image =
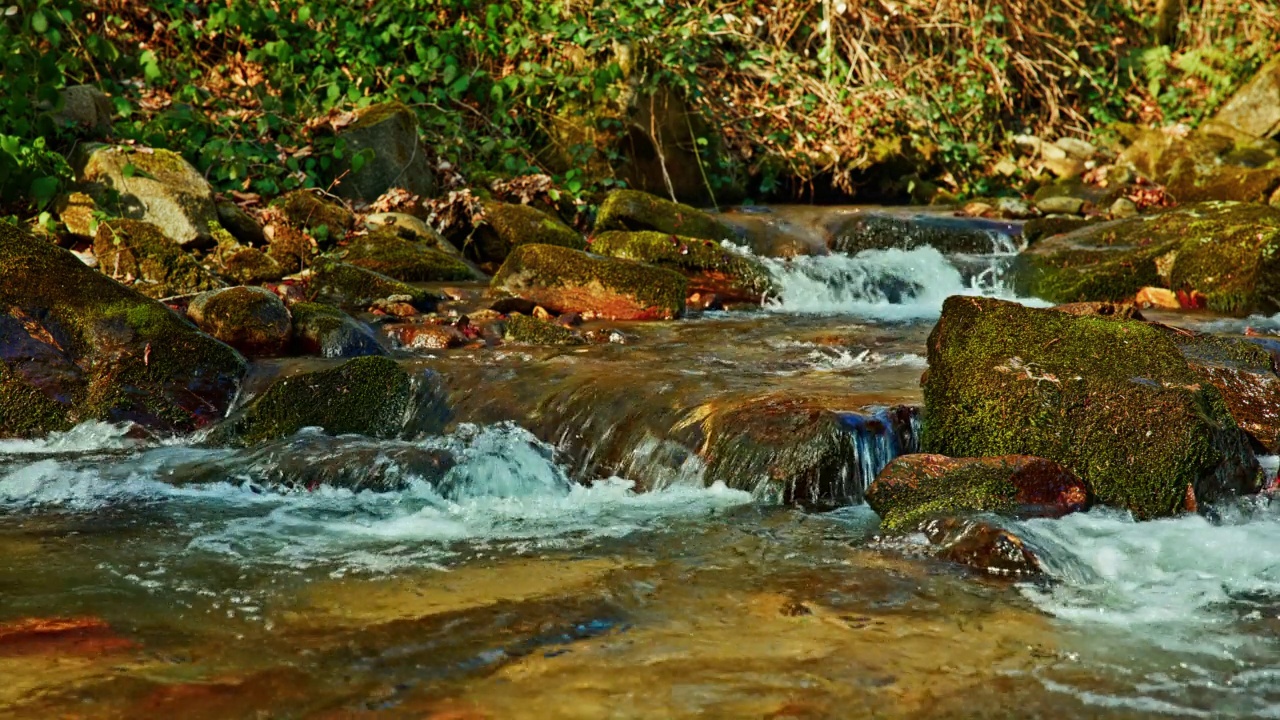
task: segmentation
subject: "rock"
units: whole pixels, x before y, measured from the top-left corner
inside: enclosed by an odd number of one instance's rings
[[[943,253],[989,253],[1002,248],[996,238],[1000,236],[1015,236],[1019,233],[1018,224],[1005,221],[959,217],[931,212],[906,213],[899,211],[858,210],[851,213],[833,215],[827,226],[827,245],[831,251],[853,255],[865,250],[901,249],[910,250],[925,246],[932,247]]]
[[[866,493],[866,502],[882,519],[882,526],[893,531],[908,531],[933,518],[967,513],[988,512],[1017,517],[1056,517],[1087,509],[1092,504],[1089,489],[1084,482],[1056,462],[1024,455],[974,458],[954,458],[930,454],[912,454],[897,457],[887,465]]]
[[[0,221],[0,350],[0,436],[38,437],[88,420],[133,421],[158,432],[188,432],[222,416],[246,371],[245,360],[231,348],[204,334],[163,305],[117,283],[85,265],[72,254],[50,243],[40,242],[16,226]]]
[[[1113,317],[1118,319],[1139,320],[1145,320],[1137,306],[1131,303],[1120,303],[1105,301],[1089,302],[1071,303],[1054,306],[1053,310],[1079,316]]]
[[[1172,310],[1181,310],[1181,305],[1176,294],[1171,290],[1153,287],[1144,287],[1139,290],[1135,297],[1135,304],[1142,308],[1154,308]]]
[[[276,259],[257,248],[238,245],[219,248],[216,258],[217,267],[222,275],[242,285],[252,285],[280,280],[284,274],[284,270]]]
[[[1048,214],[1053,214],[1057,213],[1069,215],[1077,215],[1082,213],[1085,203],[1083,199],[1073,197],[1061,196],[1054,196],[1041,199],[1036,202],[1036,208],[1042,212]]]
[[[393,360],[383,357],[361,357],[346,362],[335,368],[288,377],[277,381],[261,395],[250,402],[211,433],[210,440],[215,443],[248,446],[293,435],[305,427],[317,427],[332,435],[357,434],[375,438],[393,438],[400,434],[411,405],[412,389],[409,374]]]
[[[202,174],[174,152],[151,148],[92,145],[80,154],[77,164],[77,177],[80,189],[92,197],[99,207],[112,216],[144,221],[158,227],[162,233],[181,245],[211,245],[210,222],[217,219],[212,190]]]
[[[1258,454],[1280,454],[1280,380],[1275,371],[1275,361],[1267,349],[1242,339],[1218,337],[1160,326],[1178,347],[1197,374],[1217,389],[1236,424],[1247,434]]]
[[[221,226],[239,242],[252,247],[260,247],[267,244],[263,226],[255,217],[234,203],[226,201],[217,201],[216,206],[217,220]]]
[[[410,282],[434,282],[476,279],[474,271],[460,259],[421,242],[415,242],[403,239],[390,229],[379,229],[364,235],[352,238],[334,255],[347,263],[381,273],[395,279]]]
[[[267,253],[287,273],[296,273],[310,266],[312,260],[318,251],[314,240],[303,232],[287,225],[273,225],[268,225],[264,230],[269,242]]]
[[[1109,216],[1113,219],[1125,219],[1137,216],[1139,212],[1137,205],[1131,200],[1127,198],[1117,198],[1110,206],[1108,212]]]
[[[1030,220],[1023,226],[1022,235],[1023,240],[1029,245],[1047,237],[1068,233],[1090,224],[1092,221],[1078,217],[1052,216]]]
[[[199,327],[212,336],[230,345],[251,358],[280,355],[290,339],[291,317],[288,309],[276,294],[267,289],[255,287],[235,287],[201,294],[192,299],[187,308],[187,315]]]
[[[1245,436],[1228,413],[1219,391],[1203,382],[1166,331],[1145,323],[1120,319],[1077,316],[991,299],[956,296],[948,299],[928,342],[929,369],[922,381],[925,403],[922,451],[954,457],[1030,455],[1055,461],[1076,474],[1093,489],[1097,502],[1131,510],[1140,520],[1169,515],[1181,509],[1190,486],[1200,502],[1214,502],[1237,494],[1258,492],[1260,485],[1259,467]]]
[[[291,350],[296,355],[315,355],[327,358],[346,358],[385,355],[385,351],[370,328],[335,307],[316,303],[301,302],[290,305],[293,323]]]
[[[76,85],[59,90],[59,103],[61,107],[52,115],[55,125],[92,136],[101,136],[109,133],[115,110],[109,98],[97,87],[90,85]]]
[[[225,287],[224,283],[204,268],[175,241],[161,232],[159,228],[148,223],[132,220],[118,220],[100,224],[94,240],[94,250],[101,272],[132,287],[150,297],[159,298],[202,292]]]
[[[1237,91],[1215,116],[1215,121],[1235,129],[1243,134],[1258,138],[1268,138],[1280,135],[1280,58],[1273,58],[1247,83]]]
[[[308,286],[310,296],[323,302],[351,309],[365,309],[377,301],[393,296],[402,295],[408,297],[408,302],[423,312],[433,312],[440,299],[438,296],[382,274],[358,266],[330,261],[321,261],[313,268]]]
[[[1036,212],[1030,205],[1020,198],[1002,197],[996,200],[995,208],[1001,217],[1013,219],[1029,219],[1036,216]]]
[[[1159,214],[1094,224],[1070,233],[1041,240],[1016,258],[1014,270],[1018,292],[1060,303],[1098,300],[1127,301],[1144,287],[1162,287],[1191,294],[1197,292],[1205,295],[1208,308],[1219,313],[1242,316],[1259,312],[1271,315],[1280,309],[1280,210],[1257,204],[1227,203],[1203,203],[1179,207]]]
[[[94,237],[99,223],[95,216],[98,211],[96,204],[88,194],[80,192],[72,192],[58,196],[55,200],[54,210],[60,220],[66,227],[69,233],[86,238]]]
[[[504,337],[508,342],[533,345],[580,345],[585,343],[584,338],[577,332],[550,321],[520,314],[513,314],[507,318]]]
[[[1087,161],[1093,159],[1097,153],[1096,148],[1091,144],[1079,138],[1067,137],[1062,137],[1055,141],[1054,145],[1062,150],[1069,156],[1083,161]]]
[[[525,244],[555,245],[580,250],[587,249],[586,243],[578,233],[554,217],[528,205],[512,204],[487,201],[482,203],[484,221],[473,228],[469,237],[456,241],[466,257],[479,265],[484,272],[493,273],[504,262],[513,249]]]
[[[272,205],[280,208],[288,222],[296,229],[304,231],[316,240],[326,250],[342,239],[354,224],[354,216],[352,212],[337,202],[325,199],[308,190],[295,190],[277,199]]]
[[[950,517],[935,519],[922,523],[918,528],[936,548],[934,556],[996,577],[1025,578],[1037,576],[1043,572],[1042,564],[1037,554],[1020,538],[1010,531],[980,520]]]
[[[639,261],[680,272],[688,278],[689,292],[717,294],[725,302],[760,303],[774,288],[769,272],[760,261],[723,247],[716,241],[677,236],[655,232],[634,232],[610,231],[594,236],[591,245],[592,251],[601,255]]]
[[[1165,129],[1152,129],[1135,132],[1131,139],[1133,143],[1118,156],[1116,165],[1120,167],[1130,167],[1155,182],[1163,182],[1178,161],[1188,158],[1198,163],[1211,163],[1234,148],[1235,144],[1231,138],[1207,132],[1197,132],[1184,136]]]
[[[594,234],[615,230],[630,231],[654,231],[667,234],[719,241],[736,239],[734,232],[726,225],[703,211],[636,190],[615,190],[608,195],[600,207],[594,228]]]
[[[437,231],[421,219],[407,213],[391,212],[369,214],[366,218],[366,225],[369,230],[389,229],[394,231],[403,239],[422,242],[433,247],[446,248],[451,246]]]
[[[398,346],[405,349],[422,350],[439,350],[464,346],[468,339],[461,331],[450,325],[410,323],[386,328],[386,332],[396,340]]]
[[[1247,168],[1229,165],[1200,163],[1190,158],[1183,158],[1174,164],[1166,179],[1166,192],[1179,204],[1213,201],[1266,202],[1274,191],[1280,188],[1280,167],[1260,168]]]
[[[685,277],[672,271],[622,259],[601,257],[563,247],[548,245],[522,245],[513,251],[491,282],[492,289],[522,297],[557,313],[575,312],[609,320],[640,320],[671,319],[682,315],[687,286]]]
[[[435,181],[426,153],[419,140],[417,118],[409,107],[396,102],[370,106],[359,111],[355,120],[338,131],[337,137],[346,143],[345,158],[350,158],[366,150],[373,150],[373,156],[359,169],[342,178],[336,187],[337,194],[349,199],[371,202],[393,187],[402,188],[415,195],[428,196],[434,191]],[[346,163],[340,163],[338,169],[339,174],[351,167]]]

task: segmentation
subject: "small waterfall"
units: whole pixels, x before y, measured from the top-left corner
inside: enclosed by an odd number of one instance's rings
[[[839,413],[841,423],[851,434],[856,453],[855,477],[851,478],[855,487],[856,497],[860,501],[871,484],[887,464],[900,455],[919,452],[919,439],[921,426],[919,407],[898,406],[890,408],[875,408],[859,413]]]

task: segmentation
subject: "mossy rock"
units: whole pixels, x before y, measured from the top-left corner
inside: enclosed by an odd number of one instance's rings
[[[181,245],[211,245],[209,222],[218,220],[211,187],[202,174],[176,153],[160,149],[95,145],[86,146],[77,156],[78,188],[91,196],[100,208],[111,216],[143,221],[158,227],[162,233]]]
[[[338,131],[337,136],[346,142],[345,159],[370,150],[373,156],[358,169],[342,175],[351,169],[348,159],[334,166],[337,193],[345,198],[372,202],[392,187],[400,187],[416,195],[429,196],[435,189],[435,179],[425,151],[418,137],[418,120],[412,109],[398,102],[375,104],[359,111],[355,121]]]
[[[1031,245],[1042,239],[1075,231],[1094,222],[1085,218],[1058,216],[1050,216],[1032,219],[1024,224],[1022,230],[1022,239],[1027,245]]]
[[[511,315],[506,319],[504,337],[508,342],[532,345],[581,345],[586,342],[581,335],[571,329],[549,321],[517,313]]]
[[[254,247],[260,247],[266,245],[266,240],[262,224],[252,215],[234,203],[225,200],[216,202],[217,219],[220,225],[234,237],[238,242]]]
[[[88,268],[70,252],[36,239],[19,227],[0,221],[0,307],[5,308],[0,324],[0,436],[37,436],[88,420],[133,421],[161,432],[188,432],[222,416],[246,370],[245,360],[234,349],[204,334],[163,305]]]
[[[857,211],[847,215],[836,214],[827,224],[829,250],[849,255],[855,255],[865,250],[885,250],[890,249],[911,250],[927,246],[948,254],[964,253],[985,254],[1000,249],[995,238],[997,234],[1018,235],[1018,224],[981,218],[955,217],[932,213],[916,213],[910,214],[869,211]]]
[[[328,358],[348,358],[383,355],[388,354],[370,328],[336,307],[317,303],[298,302],[290,307],[293,323],[291,351],[299,355],[313,355]]]
[[[369,269],[350,264],[331,261],[321,261],[314,267],[308,285],[310,296],[322,302],[353,309],[366,309],[376,301],[398,295],[408,297],[410,303],[423,312],[432,312],[441,298],[431,293]]]
[[[594,227],[595,234],[616,230],[627,231],[650,231],[716,241],[736,240],[737,236],[729,227],[707,213],[687,205],[674,202],[636,190],[615,190],[608,195],[600,207]]]
[[[278,381],[215,430],[208,439],[217,444],[251,445],[292,435],[305,427],[317,427],[332,435],[359,434],[376,438],[393,438],[400,434],[411,405],[412,389],[409,374],[393,360],[383,357],[362,357],[350,360],[335,368],[288,377]]]
[[[100,224],[95,237],[94,250],[100,271],[115,279],[127,282],[135,289],[150,297],[159,298],[196,293],[226,287],[225,283],[208,271],[175,241],[162,233],[158,227],[136,220],[116,220]]]
[[[684,276],[669,270],[627,260],[602,257],[555,245],[528,244],[520,246],[513,251],[491,282],[492,289],[527,299],[557,313],[578,312],[603,319],[620,320],[672,319],[683,314],[688,282]]]
[[[1280,209],[1254,204],[1232,203],[1206,203],[1185,207],[1164,216],[1168,232],[1182,235],[1170,275],[1170,288],[1176,290],[1196,290],[1206,295],[1209,309],[1224,314],[1242,316],[1256,313],[1273,314],[1280,311]]]
[[[1166,193],[1181,204],[1211,201],[1266,202],[1280,185],[1280,167],[1251,168],[1225,164],[1201,164],[1190,158],[1183,158],[1172,167],[1166,182]]]
[[[639,261],[680,272],[689,279],[689,292],[714,293],[726,301],[758,303],[774,289],[770,274],[760,261],[725,248],[717,241],[670,235],[652,231],[642,232],[609,231],[595,236],[591,244],[592,251],[601,255]]]
[[[270,290],[254,287],[234,287],[202,294],[192,299],[187,308],[187,316],[206,332],[251,357],[259,357],[280,355],[290,338],[291,316],[281,299]]]
[[[277,262],[285,273],[296,273],[310,266],[318,251],[315,242],[303,232],[287,225],[274,225],[271,229],[267,255]]]
[[[230,247],[220,247],[217,257],[217,265],[221,274],[233,281],[245,285],[252,285],[280,280],[285,272],[277,260],[258,248],[237,245]]]
[[[912,454],[898,457],[889,463],[866,493],[866,502],[881,517],[883,528],[896,532],[915,531],[925,520],[984,512],[1019,517],[1057,517],[1088,508],[1091,501],[1088,486],[1071,472],[1052,461],[1026,456],[979,458],[956,458],[927,454]]]
[[[1222,106],[1215,117],[1215,122],[1226,125],[1246,135],[1257,138],[1269,138],[1280,134],[1280,57],[1273,57]]]
[[[415,242],[404,239],[391,229],[380,229],[351,239],[336,255],[345,262],[377,272],[398,280],[410,282],[431,282],[472,280],[477,278],[475,272],[460,259],[422,242]]]
[[[1053,460],[1076,474],[1092,488],[1098,502],[1130,510],[1140,519],[1168,516],[1184,507],[1189,494],[1202,503],[1260,490],[1261,473],[1246,437],[1231,416],[1221,394],[1198,375],[1166,331],[1146,323],[1110,318],[1082,317],[991,299],[958,296],[949,298],[928,341],[929,370],[922,381],[925,401],[922,451],[954,457],[1029,455]]]
[[[994,577],[1024,580],[1043,574],[1043,565],[1036,550],[1011,530],[981,518],[960,516],[935,518],[922,523],[915,529],[924,534],[934,548],[933,554],[938,559],[958,564]]]
[[[54,210],[60,220],[66,227],[68,232],[81,237],[90,238],[94,236],[98,222],[94,215],[99,211],[92,197],[85,193],[79,192],[71,192],[59,196],[54,202]]]
[[[580,234],[551,215],[529,205],[482,201],[484,221],[472,228],[469,236],[454,238],[454,242],[461,248],[466,258],[474,262],[485,272],[492,273],[503,263],[514,248],[527,244],[555,245],[585,251],[587,244]]]
[[[1256,452],[1267,454],[1280,454],[1280,412],[1280,377],[1275,373],[1276,361],[1267,349],[1246,339],[1214,336],[1158,325],[1179,348],[1197,374],[1218,390],[1236,422],[1248,435]]]
[[[341,240],[354,224],[354,216],[352,212],[337,202],[323,198],[313,192],[306,190],[295,190],[277,199],[272,205],[281,209],[289,223],[295,228],[307,232],[326,248]]]

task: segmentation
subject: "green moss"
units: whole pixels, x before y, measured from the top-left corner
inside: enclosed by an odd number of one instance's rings
[[[377,300],[396,295],[408,296],[412,304],[425,311],[433,311],[440,298],[428,292],[368,269],[344,263],[325,261],[317,264],[309,281],[309,290],[312,297],[345,308],[366,308]]]
[[[934,248],[944,253],[989,253],[993,251],[992,236],[984,221],[924,214],[906,216],[869,211],[852,214],[831,229],[828,244],[831,250],[850,255],[855,255],[865,250],[901,249],[908,250],[926,246]]]
[[[1258,312],[1270,314],[1280,311],[1280,210],[1255,204],[1215,203],[1195,206],[1196,210],[1168,216],[1171,223],[1176,218],[1176,228],[1182,237],[1170,278],[1173,289],[1197,290],[1207,295],[1209,309],[1224,314],[1243,316]]]
[[[586,249],[586,242],[577,232],[549,214],[528,205],[482,201],[484,222],[473,228],[469,237],[461,243],[466,257],[491,272],[504,262],[514,248],[527,244],[555,245],[580,250]]]
[[[252,356],[266,356],[278,354],[284,347],[288,339],[291,325],[289,312],[279,297],[268,289],[255,287],[236,287],[196,296],[188,306],[187,313],[201,328],[213,336]]]
[[[1196,162],[1193,158],[1181,158],[1173,167],[1166,182],[1166,192],[1182,204],[1210,201],[1265,202],[1280,184],[1280,168],[1249,168],[1217,163],[1208,164]]]
[[[288,226],[277,226],[268,246],[267,255],[278,263],[282,270],[286,273],[296,273],[309,266],[317,251],[315,244],[309,237],[300,231]]]
[[[566,327],[544,320],[517,313],[512,315],[506,320],[505,339],[509,342],[536,345],[581,345],[585,342],[581,335]]]
[[[475,273],[460,259],[420,242],[415,242],[403,239],[393,229],[379,229],[349,241],[339,255],[345,262],[377,272],[398,280],[413,282],[457,281],[474,279]]]
[[[151,297],[160,298],[206,291],[226,286],[206,270],[176,242],[165,235],[156,226],[133,220],[116,220],[100,224],[95,237],[94,250],[102,273],[121,280],[132,279],[134,288]]]
[[[351,360],[333,369],[285,378],[277,382],[211,436],[212,441],[250,445],[291,435],[305,427],[319,427],[331,434],[355,433],[378,438],[389,438],[398,435],[405,421],[412,393],[409,374],[392,359],[381,357],[365,357]]]
[[[356,130],[373,126],[400,114],[407,115],[416,126],[416,117],[411,109],[402,103],[394,101],[375,104],[359,111],[354,122],[343,129],[350,130]]]
[[[649,231],[719,241],[736,239],[734,232],[727,226],[703,211],[636,190],[617,190],[610,193],[600,207],[594,229],[596,234],[614,230]]]
[[[591,250],[601,255],[639,261],[679,271],[689,277],[691,290],[716,292],[743,299],[757,301],[774,289],[769,273],[758,260],[727,250],[716,241],[676,236],[652,231],[642,232],[609,231],[592,238]]]
[[[1017,508],[1018,487],[1010,481],[1011,471],[995,464],[971,463],[948,469],[945,473],[912,472],[912,482],[895,482],[894,466],[890,465],[867,493],[868,504],[882,519],[882,528],[894,532],[912,532],[924,521],[938,517],[962,516],[973,512],[988,512],[1006,515],[1013,514]]]
[[[72,405],[64,401],[73,399],[65,397],[62,403],[25,381],[5,365],[0,363],[0,437],[39,437],[55,431],[65,431],[74,426]]]
[[[327,244],[331,244],[341,239],[354,223],[354,215],[345,207],[333,201],[325,200],[309,190],[296,190],[277,199],[273,204],[281,209],[290,223],[295,227],[310,233]]]
[[[672,318],[682,314],[687,290],[687,280],[678,273],[632,261],[601,257],[563,247],[548,245],[523,245],[512,252],[492,281],[491,287],[532,299],[559,312],[587,310],[602,311],[599,307],[571,307],[585,303],[617,299],[634,306],[645,316]],[[571,302],[556,303],[553,296],[563,298],[577,298]],[[605,312],[604,316],[621,317],[616,314]]]
[[[1243,436],[1216,390],[1202,382],[1165,330],[1145,323],[1097,317],[1080,317],[988,299],[954,297],[945,301],[943,314],[928,341],[930,367],[924,384],[925,410],[922,450],[957,457],[1032,455],[1058,462],[1094,487],[1100,502],[1129,509],[1143,519],[1171,514],[1181,507],[1188,484],[1193,486],[1201,503],[1258,488],[1258,468]]]

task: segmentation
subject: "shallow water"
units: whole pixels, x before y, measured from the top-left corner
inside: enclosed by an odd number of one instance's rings
[[[331,438],[310,431],[253,452],[203,448],[188,440],[139,440],[127,428],[95,423],[39,441],[0,441],[0,715],[18,717],[399,717],[468,718],[879,717],[1280,717],[1280,511],[1265,502],[1143,525],[1106,511],[1013,525],[1045,554],[1049,580],[1020,584],[991,580],[926,557],[922,538],[881,543],[875,517],[864,505],[818,514],[781,507],[754,493],[707,483],[702,463],[678,432],[705,407],[763,395],[804,396],[853,419],[875,408],[918,403],[925,339],[946,295],[964,293],[1009,296],[999,273],[1010,246],[987,257],[947,257],[929,248],[772,261],[781,295],[759,311],[714,313],[676,323],[617,325],[627,344],[564,349],[508,348],[421,353],[409,367],[441,384],[453,409],[446,430],[403,441]],[[1228,333],[1280,327],[1276,319],[1231,320],[1161,317]],[[901,446],[858,445],[866,477]],[[365,491],[314,483],[340,471]],[[264,365],[259,381],[310,363]]]

